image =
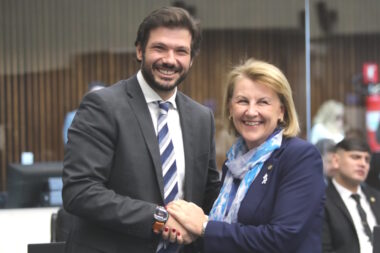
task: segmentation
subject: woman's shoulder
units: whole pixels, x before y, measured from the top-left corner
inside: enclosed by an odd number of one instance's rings
[[[282,143],[281,150],[277,157],[277,162],[285,173],[286,174],[288,173],[294,176],[297,175],[301,175],[305,173],[309,173],[313,174],[318,173],[322,171],[322,160],[319,152],[314,145],[307,141],[297,137],[291,138],[285,138]],[[321,169],[315,169],[319,167]]]
[[[288,159],[288,157],[311,157],[315,158],[320,157],[320,154],[316,147],[311,143],[305,140],[298,137],[291,137],[289,138],[284,138],[280,149],[281,149],[282,157]]]
[[[298,149],[299,148],[316,149],[313,144],[301,138],[297,137],[284,137],[283,141],[282,142],[282,147]]]

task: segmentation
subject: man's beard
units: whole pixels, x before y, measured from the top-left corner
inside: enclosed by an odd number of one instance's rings
[[[170,85],[164,85],[162,82],[156,81],[152,72],[154,68],[155,68],[157,64],[152,64],[151,68],[145,64],[145,58],[143,55],[141,71],[146,81],[151,88],[155,90],[162,91],[170,91],[174,89],[186,78],[188,72],[186,72],[182,73],[178,79],[176,80],[174,84]],[[176,71],[182,71],[182,67],[181,69],[176,69]],[[166,66],[166,68],[170,68],[170,67]],[[176,67],[172,67],[174,70],[175,68]]]

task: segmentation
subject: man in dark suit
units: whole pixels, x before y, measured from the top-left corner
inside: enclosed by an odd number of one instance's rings
[[[368,175],[371,155],[369,146],[364,140],[360,139],[351,138],[345,139],[336,145],[335,161],[339,169],[337,173],[329,184],[326,190],[326,194],[325,215],[323,231],[323,252],[348,253],[372,253],[373,231],[373,226],[380,224],[380,192],[363,183]]]
[[[207,213],[217,195],[220,187],[219,175],[215,163],[214,122],[212,112],[177,90],[177,86],[184,80],[199,49],[200,43],[200,27],[184,9],[172,7],[164,7],[153,12],[143,20],[139,27],[135,44],[137,59],[142,64],[139,72],[127,80],[123,80],[107,88],[87,94],[84,98],[69,130],[68,141],[65,151],[63,177],[63,200],[65,209],[75,217],[67,243],[67,252],[115,252],[152,253],[163,248],[163,252],[173,246],[162,240],[160,233],[164,230],[172,243],[178,240],[186,245],[196,239],[182,227],[175,219],[168,215],[164,207],[171,193],[167,196],[167,188],[175,189],[175,199],[184,199],[201,205]],[[164,110],[160,105],[166,101],[167,120],[165,124],[159,120]],[[160,140],[163,124],[168,130],[163,135],[170,134],[167,142]],[[168,186],[166,173],[175,168]],[[165,142],[167,154],[158,145]],[[171,164],[168,171],[162,171],[167,162]],[[182,249],[186,252],[191,252],[191,244]]]

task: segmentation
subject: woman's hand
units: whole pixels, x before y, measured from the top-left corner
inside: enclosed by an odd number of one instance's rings
[[[192,234],[188,231],[178,222],[177,222],[175,218],[171,216],[169,216],[169,218],[165,225],[164,229],[162,231],[162,238],[172,243],[183,244],[188,244],[194,241],[197,237]]]
[[[191,202],[187,202],[183,200],[177,200],[170,203],[166,206],[167,211],[187,230],[191,233],[198,236],[202,235],[202,227],[204,222],[207,221],[207,217],[204,213],[202,209],[195,204]]]

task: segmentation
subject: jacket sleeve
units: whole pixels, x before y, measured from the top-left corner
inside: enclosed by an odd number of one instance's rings
[[[311,228],[317,216],[321,223],[323,214],[324,188],[321,157],[316,149],[311,144],[301,141],[299,145],[288,145],[279,159],[277,166],[272,170],[278,170],[279,176],[275,186],[274,202],[273,209],[269,210],[267,214],[261,214],[251,213],[252,216],[260,215],[268,217],[267,221],[263,222],[259,221],[255,225],[238,223],[229,224],[224,222],[210,221],[206,228],[204,239],[204,251],[208,253],[213,252],[223,253],[232,252],[294,252],[304,240],[305,236]]]
[[[154,204],[127,196],[120,195],[107,186],[112,169],[112,165],[115,159],[114,154],[119,129],[112,112],[116,108],[110,108],[110,103],[106,103],[102,97],[95,93],[89,93],[84,98],[79,108],[69,131],[69,140],[65,149],[63,176],[63,200],[64,208],[69,212],[106,228],[116,231],[144,238],[148,238],[152,237],[152,233],[153,213],[155,208]]]
[[[214,202],[218,195],[220,190],[221,185],[220,178],[220,174],[218,170],[216,165],[215,148],[215,131],[214,118],[212,113],[210,110],[210,126],[212,130],[212,134],[210,136],[210,147],[208,167],[207,179],[206,188],[204,199],[202,206],[204,212],[208,214],[212,207]]]

